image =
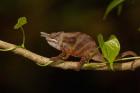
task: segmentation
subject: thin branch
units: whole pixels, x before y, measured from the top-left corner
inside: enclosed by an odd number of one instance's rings
[[[51,58],[44,57],[30,51],[26,49],[19,47],[16,46],[16,45],[2,41],[1,39],[0,42],[0,49],[14,49],[10,51],[14,53],[22,56],[29,59],[38,64],[43,64],[41,65],[49,64],[49,66],[56,67],[64,69],[71,69],[76,70],[78,65],[78,62],[67,61],[61,62],[57,64],[55,63],[54,65],[53,62],[49,59]],[[140,59],[138,59],[136,60],[127,62],[119,63],[121,62],[115,63],[114,64],[114,70],[121,70],[119,71],[128,70],[133,70],[139,67],[140,67]],[[105,63],[93,63],[95,62],[91,63],[84,64],[82,68],[80,69],[89,70],[110,70],[107,64]],[[15,48],[16,47],[18,48]],[[53,64],[50,64],[51,63]]]

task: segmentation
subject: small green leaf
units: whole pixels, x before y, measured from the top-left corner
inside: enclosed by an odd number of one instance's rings
[[[20,28],[27,23],[27,18],[25,17],[20,17],[18,20],[18,21],[14,27],[14,29],[19,29]]]
[[[0,51],[11,51],[17,48],[17,47],[12,48],[14,47],[7,49],[0,49]]]
[[[17,46],[19,45],[16,46],[11,48],[5,49],[1,49],[0,47],[0,51],[12,51],[16,49],[17,48],[21,48],[21,46]]]
[[[23,36],[23,40],[21,46],[23,48],[25,48],[25,32],[22,26],[26,24],[27,24],[27,18],[25,17],[20,17],[18,20],[18,21],[14,27],[14,29],[18,30],[20,27],[20,29],[22,32]]]
[[[113,71],[113,63],[115,60],[115,59],[119,53],[120,49],[120,44],[117,38],[115,37],[117,36],[111,35],[110,39],[105,42],[104,41],[103,37],[100,33],[98,36],[99,47],[100,46],[102,53],[105,59],[109,62],[110,66],[110,67]]]
[[[106,19],[107,15],[116,7],[125,1],[126,0],[113,0],[108,6],[105,12],[103,19]]]
[[[111,35],[110,39],[104,43],[103,47],[102,48],[102,52],[104,56],[108,61],[110,64],[112,70],[113,68],[113,66],[112,66],[115,59],[119,53],[120,49],[120,44],[117,38],[115,37],[117,36]]]
[[[102,34],[99,34],[98,37],[99,46],[102,50],[103,44],[104,46],[104,42],[103,35]]]

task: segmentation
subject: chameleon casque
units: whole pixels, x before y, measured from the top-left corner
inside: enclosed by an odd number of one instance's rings
[[[48,44],[57,49],[58,50],[62,51],[62,53],[55,57],[50,58],[54,61],[56,61],[60,59],[65,60],[71,56],[76,57],[80,57],[81,59],[79,63],[79,68],[87,61],[91,59],[95,61],[99,61],[99,62],[103,61],[103,58],[99,50],[98,49],[98,48],[94,39],[88,35],[84,33],[80,32],[55,32],[50,34],[43,32],[41,32],[41,37],[45,37],[46,41],[47,39]]]

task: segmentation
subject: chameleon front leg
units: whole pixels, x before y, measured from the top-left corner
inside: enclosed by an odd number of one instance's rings
[[[62,52],[62,53],[55,57],[52,57],[51,60],[54,61],[64,60],[69,59],[67,58],[71,55],[64,53],[66,52]]]

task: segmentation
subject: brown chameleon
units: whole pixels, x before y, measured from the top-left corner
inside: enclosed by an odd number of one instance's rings
[[[99,62],[103,61],[103,58],[100,52],[99,51],[95,41],[93,38],[86,34],[81,32],[55,32],[50,34],[43,32],[41,32],[41,36],[46,38],[47,41],[49,45],[50,45],[58,50],[62,51],[63,52],[59,55],[55,57],[50,58],[54,61],[56,61],[60,59],[65,60],[71,56],[76,57],[80,57],[81,59],[79,63],[79,68],[87,61],[91,59],[95,61],[101,61]]]

